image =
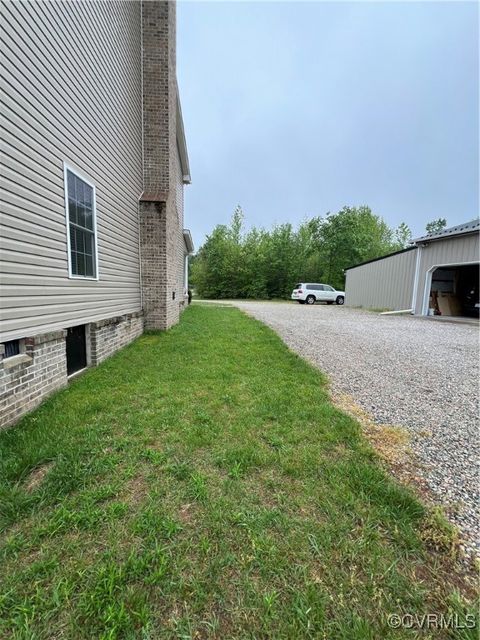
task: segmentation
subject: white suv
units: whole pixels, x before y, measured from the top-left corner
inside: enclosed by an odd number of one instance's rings
[[[338,305],[344,305],[345,293],[342,291],[338,291],[329,285],[313,283],[298,283],[292,293],[291,299],[296,300],[301,304],[305,303],[312,305],[316,302],[325,302],[328,304],[333,304],[334,302]]]

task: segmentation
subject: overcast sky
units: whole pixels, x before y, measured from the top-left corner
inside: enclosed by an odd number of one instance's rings
[[[367,204],[393,227],[405,220],[415,235],[421,235],[427,221],[444,216],[450,226],[478,215],[479,137],[478,3],[474,2],[185,2],[178,2],[178,75],[193,183],[186,187],[186,224],[192,231],[197,249],[216,224],[228,222],[237,203],[242,205],[248,224],[269,227],[275,222],[299,223],[305,218],[339,210],[342,206]]]

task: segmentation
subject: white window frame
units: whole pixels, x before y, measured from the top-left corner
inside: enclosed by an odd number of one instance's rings
[[[94,183],[79,170],[65,162],[63,163],[64,173],[64,192],[67,239],[68,271],[68,275],[69,279],[73,279],[99,281],[98,245],[97,224],[96,201],[96,189]],[[69,171],[92,188],[93,192],[92,201],[92,208],[94,243],[95,271],[95,276],[85,276],[74,274],[72,272],[71,247],[70,238],[70,224],[68,198],[68,186],[67,171]]]

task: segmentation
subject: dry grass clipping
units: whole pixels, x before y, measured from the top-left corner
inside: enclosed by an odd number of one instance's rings
[[[366,411],[356,404],[352,397],[346,394],[338,394],[332,397],[333,403],[340,409],[357,420],[360,424],[365,435],[381,458],[388,463],[393,465],[404,464],[412,458],[413,453],[409,445],[410,439],[410,435],[403,427],[391,425],[375,423],[373,419]]]
[[[42,464],[34,468],[29,474],[26,479],[24,487],[27,492],[31,492],[37,489],[43,481],[46,476],[54,465],[54,461],[50,461]]]

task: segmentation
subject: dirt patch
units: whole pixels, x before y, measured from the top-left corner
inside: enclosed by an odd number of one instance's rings
[[[337,407],[358,421],[363,433],[383,462],[385,466],[397,479],[411,487],[424,502],[431,507],[438,504],[438,500],[429,488],[427,483],[420,473],[422,463],[410,446],[410,433],[404,428],[399,426],[376,423],[370,415],[354,401],[352,397],[346,394],[331,394],[331,400]]]
[[[410,446],[410,434],[406,429],[400,426],[376,423],[371,415],[357,404],[352,397],[346,394],[331,394],[332,401],[336,406],[359,422],[363,433],[390,472],[403,483],[407,484],[424,500],[431,506],[437,502],[426,482],[419,472],[421,463]]]
[[[137,505],[144,502],[150,490],[150,484],[144,470],[140,470],[137,474],[129,479],[122,488],[119,494],[119,498],[130,505]]]
[[[24,487],[27,492],[32,492],[36,490],[41,484],[51,469],[54,465],[54,461],[50,461],[41,464],[36,467],[30,472],[25,481]]]
[[[354,401],[352,397],[346,394],[331,394],[332,402],[340,409],[358,421],[363,433],[383,462],[385,466],[397,479],[411,487],[420,498],[430,506],[437,504],[438,502],[419,470],[422,464],[420,460],[415,454],[410,446],[410,433],[404,428],[399,426],[376,423],[370,415]]]
[[[383,459],[391,464],[397,464],[408,461],[412,459],[413,454],[409,446],[410,436],[406,429],[402,427],[376,423],[373,419],[366,411],[356,404],[352,397],[346,394],[340,394],[332,396],[332,400],[337,407],[357,420],[362,427],[362,430],[377,452]]]
[[[196,513],[195,506],[190,503],[186,503],[188,504],[183,504],[180,508],[178,512],[178,518],[180,522],[184,525],[190,525],[194,523],[196,519]]]

